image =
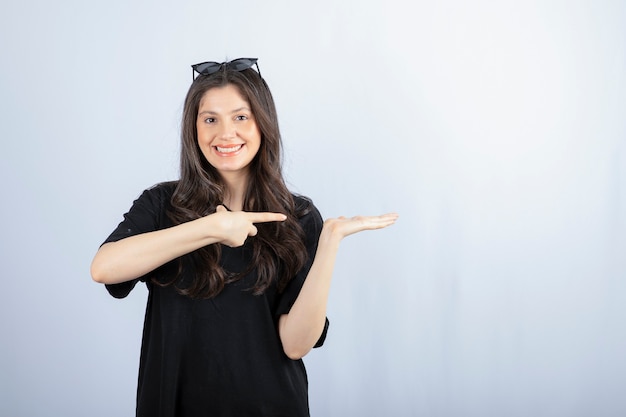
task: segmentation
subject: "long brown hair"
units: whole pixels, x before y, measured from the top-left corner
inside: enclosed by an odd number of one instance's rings
[[[213,74],[198,76],[191,85],[185,100],[182,122],[180,166],[180,179],[171,198],[171,209],[167,214],[175,225],[215,213],[216,207],[224,201],[225,185],[218,171],[207,162],[198,145],[196,122],[200,100],[209,89],[233,84],[248,102],[261,134],[260,148],[250,165],[250,173],[243,206],[243,211],[279,212],[287,215],[287,221],[257,224],[258,234],[251,239],[252,255],[251,264],[242,272],[225,271],[219,263],[222,249],[220,244],[208,245],[189,254],[194,268],[194,279],[190,284],[176,287],[179,293],[195,298],[210,298],[220,294],[226,283],[235,281],[256,268],[257,280],[251,289],[255,295],[262,294],[274,281],[279,291],[283,290],[289,281],[303,266],[308,258],[304,240],[304,232],[297,219],[306,213],[307,207],[297,207],[294,197],[286,187],[282,174],[282,143],[274,101],[268,86],[258,73],[252,69],[237,71],[225,68]],[[179,277],[182,270],[182,257],[179,261]],[[178,276],[165,285],[173,284],[178,280]]]

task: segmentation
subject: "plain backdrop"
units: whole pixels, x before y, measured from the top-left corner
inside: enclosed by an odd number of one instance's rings
[[[5,1],[0,4],[0,175],[4,178],[0,211],[1,277],[0,328],[0,416],[133,416],[146,289],[139,285],[127,299],[115,300],[90,278],[89,266],[94,253],[142,190],[158,182],[177,178],[180,118],[184,96],[191,82],[191,63],[254,56],[276,99],[285,147],[285,174],[291,190],[311,197],[325,217],[397,211],[401,217],[393,228],[351,236],[342,242],[329,305],[330,332],[325,346],[307,355],[312,416],[542,417],[547,416],[615,417],[626,415],[626,51],[626,3],[619,1],[402,1],[398,0],[240,1]]]

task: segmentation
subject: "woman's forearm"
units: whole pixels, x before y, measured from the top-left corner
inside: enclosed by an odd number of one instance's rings
[[[216,243],[222,243],[231,247],[237,247],[243,245],[248,238],[257,234],[256,223],[285,221],[286,216],[280,213],[260,212],[229,212],[222,206],[218,206],[217,211],[207,216],[165,229],[145,233],[129,237],[116,242],[103,244],[96,254],[91,266],[91,274],[93,279],[98,282],[108,284],[114,284],[138,278],[172,260],[205,246]]]
[[[110,242],[101,246],[94,258],[91,265],[91,276],[97,282],[108,284],[114,284],[138,278],[172,260],[207,245],[217,242],[218,238],[206,232],[211,228],[206,223],[211,222],[207,217],[195,220],[165,229],[141,234],[129,237],[116,242]]]

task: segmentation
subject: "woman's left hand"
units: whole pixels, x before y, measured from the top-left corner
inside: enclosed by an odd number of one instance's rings
[[[363,231],[381,229],[389,226],[395,223],[399,216],[397,213],[389,213],[377,216],[356,216],[349,218],[344,217],[332,218],[325,220],[322,233],[327,232],[334,238],[340,240],[347,236]]]

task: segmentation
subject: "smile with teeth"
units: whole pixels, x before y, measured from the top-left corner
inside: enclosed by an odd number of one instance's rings
[[[243,144],[238,144],[240,145],[236,145],[227,147],[215,146],[216,149],[219,153],[228,154],[234,153],[240,150],[243,146]]]

